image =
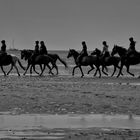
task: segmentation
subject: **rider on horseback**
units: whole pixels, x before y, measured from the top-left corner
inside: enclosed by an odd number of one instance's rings
[[[40,54],[43,55],[45,54],[46,56],[48,53],[47,49],[43,40],[42,42],[41,40],[40,45],[41,43],[40,50]]]
[[[104,41],[102,42],[103,46],[103,48],[102,55],[104,59],[106,56],[110,56],[109,49],[108,51],[109,46],[108,46],[106,41]]]
[[[82,59],[84,56],[88,56],[87,47],[86,42],[84,40],[82,43],[83,48],[78,57],[79,63],[81,63]]]
[[[35,41],[35,48],[33,53],[31,57],[32,61],[34,61],[36,56],[38,56],[40,54],[39,49],[39,41]]]
[[[36,45],[35,44],[34,54],[39,55],[39,41],[35,41],[35,43]]]
[[[3,56],[7,55],[6,49],[6,45],[5,40],[3,40],[1,41],[2,45],[1,48],[0,55]]]
[[[136,41],[134,41],[133,37],[131,37],[129,38],[130,44],[130,45],[128,49],[127,56],[128,57],[130,57],[130,55],[135,54],[136,54],[136,48],[135,50]]]

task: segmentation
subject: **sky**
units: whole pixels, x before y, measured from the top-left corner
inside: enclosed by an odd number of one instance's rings
[[[21,49],[34,49],[35,44],[35,40],[44,41],[48,50],[69,50],[69,48],[79,50],[83,49],[82,48],[81,42],[85,40],[89,51],[90,50],[94,50],[96,48],[102,49],[102,42],[107,41],[110,50],[112,49],[114,44],[118,44],[127,48],[129,47],[129,38],[132,37],[137,41],[136,48],[138,50],[140,50],[140,0],[0,0],[0,40],[6,40],[7,48],[12,48],[14,43],[14,48]]]

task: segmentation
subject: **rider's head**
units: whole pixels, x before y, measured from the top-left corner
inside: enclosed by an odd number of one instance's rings
[[[102,42],[103,45],[107,45],[107,42],[105,41]]]
[[[5,40],[2,40],[1,43],[4,44],[5,44]]]
[[[39,44],[39,41],[35,41],[35,44]]]
[[[86,42],[84,41],[82,41],[83,48],[86,49],[87,49]]]
[[[44,45],[44,41],[41,41],[40,44],[43,45]]]
[[[133,41],[133,37],[131,37],[130,36],[129,41]]]

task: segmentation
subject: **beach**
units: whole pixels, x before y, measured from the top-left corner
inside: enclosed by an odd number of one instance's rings
[[[9,114],[17,115],[24,114],[56,114],[60,115],[65,114],[107,114],[112,115],[119,114],[130,115],[128,114],[136,115],[140,115],[140,93],[139,95],[140,87],[139,70],[139,66],[129,69],[136,74],[135,78],[130,76],[124,72],[124,76],[119,77],[119,78],[102,75],[101,79],[97,76],[95,77],[93,76],[94,70],[90,75],[85,74],[83,78],[79,77],[81,76],[79,70],[76,70],[75,76],[71,76],[72,69],[74,64],[72,59],[66,59],[67,52],[61,53],[60,55],[68,64],[69,67],[66,69],[62,64],[58,63],[59,75],[49,75],[47,68],[41,77],[34,73],[33,73],[32,77],[29,73],[24,76],[22,75],[24,71],[18,66],[21,76],[17,76],[17,75],[14,69],[9,76],[0,75],[0,112],[9,112]],[[121,139],[138,139],[140,136],[139,130],[111,129],[108,130],[104,128],[92,128],[84,130],[63,129],[66,135],[61,139],[84,140],[95,139],[99,140],[106,139],[112,139],[116,140]],[[21,59],[22,64],[25,66],[28,64]],[[89,67],[84,67],[84,73],[86,73]],[[55,132],[55,129],[51,130],[43,130],[51,132],[49,131]],[[112,66],[109,70],[109,75],[112,71]],[[20,58],[19,51],[16,55]],[[9,67],[5,67],[6,72]],[[37,69],[39,72],[39,68],[37,65]]]

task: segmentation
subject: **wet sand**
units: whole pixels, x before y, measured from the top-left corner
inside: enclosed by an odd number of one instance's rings
[[[0,112],[9,112],[14,115],[23,114],[67,114],[69,113],[76,114],[133,114],[140,115],[140,93],[139,95],[140,88],[140,78],[122,77],[118,78],[105,76],[101,78],[95,77],[91,75],[80,78],[78,74],[74,77],[70,75],[61,75],[55,76],[45,75],[41,77],[36,75],[30,76],[28,75],[19,77],[15,75],[10,75],[6,77],[0,75]],[[86,140],[90,139],[110,139],[112,138],[116,140],[121,139],[136,138],[140,137],[139,130],[130,130],[118,129],[116,130],[110,129],[106,132],[101,128],[92,128],[85,130],[62,129],[66,134],[63,139],[71,139],[75,140],[80,139]],[[40,130],[43,131],[49,131],[51,130]],[[52,133],[55,129],[51,131]],[[131,133],[129,136],[129,131]]]

